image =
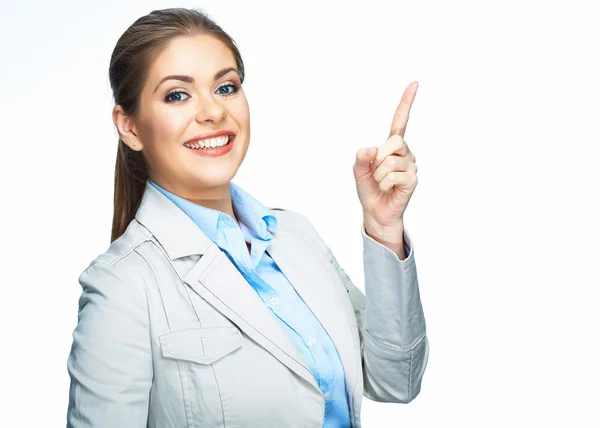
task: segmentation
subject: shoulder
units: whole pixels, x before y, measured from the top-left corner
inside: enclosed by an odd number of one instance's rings
[[[120,288],[127,288],[128,292],[137,294],[144,293],[143,283],[155,281],[153,270],[140,249],[145,246],[154,245],[152,234],[134,218],[122,235],[110,244],[106,251],[96,256],[83,271],[78,278],[82,288],[90,287],[113,288],[117,283]]]
[[[300,229],[304,230],[308,228],[314,229],[311,223],[307,217],[303,214],[297,211],[285,208],[267,208],[278,218],[278,226],[283,229]]]
[[[306,215],[298,211],[280,208],[269,208],[272,210],[277,210],[277,216],[279,224],[285,231],[295,231],[301,233],[307,240],[323,254],[329,257],[329,248],[313,224]]]

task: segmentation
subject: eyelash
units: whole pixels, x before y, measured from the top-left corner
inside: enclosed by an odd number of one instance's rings
[[[170,100],[167,98],[173,94],[182,93],[183,93],[189,96],[191,96],[185,91],[179,90],[175,90],[170,92],[164,97],[164,101],[168,103],[180,103],[186,100],[180,100],[176,101]],[[239,87],[237,84],[233,83],[229,83],[219,87],[218,89],[229,86],[233,87],[232,91],[226,94],[220,94],[226,97],[229,96],[233,95],[239,91]]]

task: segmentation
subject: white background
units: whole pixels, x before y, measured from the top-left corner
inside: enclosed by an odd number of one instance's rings
[[[226,1],[176,2],[171,1],[3,2],[2,6],[0,88],[2,257],[0,427],[59,427],[65,425],[69,383],[66,363],[77,319],[78,275],[109,244],[117,134],[111,119],[112,100],[107,76],[110,54],[119,36],[139,17],[155,9],[177,6],[200,7],[236,39],[247,68],[245,89],[251,108],[252,139],[248,155],[234,180],[266,205],[290,208],[304,213],[313,223],[355,283],[364,290],[360,226],[362,217],[351,168],[358,148],[382,144],[388,136],[392,115],[407,84],[416,79],[420,84],[405,137],[417,159],[419,182],[405,215],[405,226],[413,240],[431,351],[420,395],[409,405],[363,402],[363,422],[365,427],[459,427],[599,426],[599,240],[600,47],[600,4],[596,1],[370,1],[362,3]]]

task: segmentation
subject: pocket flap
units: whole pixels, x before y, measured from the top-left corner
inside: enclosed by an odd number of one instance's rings
[[[195,328],[168,333],[159,337],[163,356],[167,358],[186,360],[202,364],[210,364],[241,347],[243,338],[240,331],[235,326],[214,326],[216,327]]]

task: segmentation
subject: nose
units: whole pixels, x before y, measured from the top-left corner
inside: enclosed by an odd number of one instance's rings
[[[227,116],[227,111],[225,107],[218,102],[210,95],[206,95],[199,100],[199,104],[198,109],[196,116],[196,120],[199,122],[203,122],[209,120],[215,123],[219,122]]]

